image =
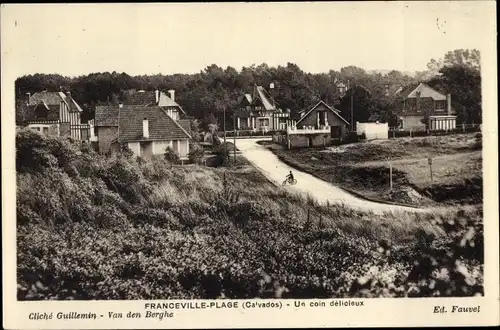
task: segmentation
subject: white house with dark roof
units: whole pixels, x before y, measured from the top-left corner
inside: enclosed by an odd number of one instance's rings
[[[163,154],[168,146],[178,153],[181,159],[186,159],[189,152],[190,129],[191,121],[185,118],[185,113],[181,106],[175,101],[174,91],[170,89],[168,97],[164,92],[158,90],[154,91],[139,91],[131,93],[123,100],[123,104],[108,106],[96,106],[95,121],[97,131],[100,153],[114,152],[119,149],[120,145],[127,145],[136,155],[146,157]]]
[[[122,106],[118,112],[118,136],[116,140],[111,143],[116,142],[120,145],[126,144],[137,156],[150,157],[154,155],[163,155],[168,147],[178,153],[181,159],[187,159],[189,152],[189,141],[191,138],[189,125],[189,121],[183,120],[175,120],[167,114],[166,110],[158,106],[145,107],[137,106]]]

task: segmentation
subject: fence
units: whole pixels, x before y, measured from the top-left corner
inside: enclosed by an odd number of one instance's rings
[[[389,132],[389,138],[412,137],[434,136],[449,135],[468,133],[481,132],[481,124],[464,124],[459,127],[449,130],[428,130],[430,131],[422,130],[405,130],[405,131],[390,129]]]
[[[276,134],[272,136],[272,141],[275,143],[283,145],[287,145],[288,143],[288,139],[287,141],[286,135],[282,134]]]
[[[226,137],[234,137],[236,134],[236,137],[261,136],[272,136],[277,133],[285,133],[281,131],[271,130],[267,131],[257,130],[237,130],[236,132],[232,131],[226,131]],[[217,133],[219,137],[224,137],[224,132],[219,132]]]

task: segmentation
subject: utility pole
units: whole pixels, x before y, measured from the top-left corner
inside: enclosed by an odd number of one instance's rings
[[[353,109],[353,91],[354,93],[353,89],[351,89],[350,102],[351,119],[351,130],[354,130],[354,126]]]
[[[430,170],[430,178],[432,182],[433,180],[432,164],[432,158],[430,157],[428,157],[428,162]]]
[[[392,159],[389,160],[390,174],[390,190],[392,193],[393,187],[393,176],[392,163]]]
[[[351,127],[351,131],[355,130],[354,129],[354,125],[353,110],[353,91],[351,88],[350,78],[347,82],[347,88],[348,92],[350,89],[350,107]]]
[[[224,137],[224,144],[226,144],[226,106],[224,106],[223,113],[223,121]]]
[[[236,117],[234,111],[233,112],[233,147],[234,161],[236,164]]]

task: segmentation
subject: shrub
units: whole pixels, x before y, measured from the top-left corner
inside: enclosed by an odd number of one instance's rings
[[[165,160],[166,160],[171,163],[177,163],[180,161],[180,157],[179,154],[170,147],[167,147],[165,151],[164,156]]]
[[[349,132],[345,138],[343,139],[342,143],[345,144],[358,142],[360,138],[359,137],[357,133],[358,132]]]
[[[120,155],[121,155],[127,158],[132,158],[134,154],[132,150],[129,148],[127,144],[124,143],[120,145]]]
[[[191,163],[200,164],[204,156],[204,151],[203,147],[196,143],[192,143],[190,147],[190,151],[188,155],[188,157]]]
[[[229,147],[227,143],[222,143],[213,147],[213,153],[215,153],[217,161],[216,162],[219,166],[223,166],[228,165],[229,161],[229,157],[230,151]]]

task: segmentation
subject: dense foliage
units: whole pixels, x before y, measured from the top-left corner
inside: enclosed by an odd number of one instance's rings
[[[95,154],[90,148],[61,139],[49,138],[27,129],[17,132],[17,221],[18,299],[23,300],[66,299],[128,299],[294,297],[369,297],[470,296],[483,293],[483,235],[481,210],[456,208],[427,214],[364,214],[340,205],[321,205],[275,187],[251,168],[211,169],[195,165],[183,166],[168,165],[162,157],[151,160],[119,155],[108,158]]]
[[[367,119],[373,113],[381,114],[384,120],[392,121],[396,118],[392,113],[394,106],[395,97],[385,95],[385,86],[389,84],[392,93],[402,85],[408,85],[421,81],[428,81],[430,85],[444,91],[449,91],[453,94],[455,105],[465,114],[460,117],[478,123],[480,119],[481,87],[479,65],[479,53],[474,51],[458,50],[451,55],[446,53],[444,60],[430,62],[429,71],[412,76],[394,70],[387,73],[369,72],[354,66],[343,67],[338,71],[331,70],[327,73],[312,74],[304,72],[296,64],[288,63],[283,66],[271,67],[266,64],[244,67],[239,71],[231,67],[223,68],[213,64],[196,74],[183,74],[143,76],[130,76],[125,73],[112,72],[94,73],[84,76],[70,78],[54,74],[37,74],[20,77],[16,81],[16,98],[19,102],[28,92],[32,93],[46,89],[47,91],[71,90],[73,96],[84,109],[83,119],[90,119],[94,117],[95,106],[99,104],[117,103],[124,98],[124,91],[131,89],[152,90],[158,88],[162,90],[176,89],[176,99],[191,116],[203,121],[205,126],[211,123],[223,121],[222,110],[227,109],[226,127],[231,129],[233,124],[231,113],[243,93],[251,93],[254,84],[267,87],[274,82],[275,88],[270,92],[283,109],[290,109],[292,116],[297,116],[297,112],[314,105],[320,99],[339,108],[347,119],[351,117],[350,93],[342,98],[335,84],[338,81],[349,82],[353,89],[353,113],[359,121]],[[370,91],[368,96],[363,90]]]

